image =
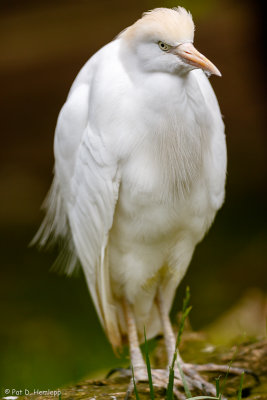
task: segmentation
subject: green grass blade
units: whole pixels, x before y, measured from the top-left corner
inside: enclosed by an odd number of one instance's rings
[[[185,297],[183,301],[182,314],[177,337],[175,349],[176,350],[178,349],[181,339],[184,328],[185,321],[190,312],[192,308],[192,306],[189,306],[190,296],[190,290],[188,286],[187,285]]]
[[[185,298],[183,300],[183,305],[182,312],[183,314],[188,307],[191,295],[190,294],[190,289],[188,285],[186,288]]]
[[[182,369],[180,364],[178,360],[177,359],[177,363],[178,367],[181,377],[185,392],[187,399],[191,398],[192,396],[188,386],[188,384],[185,378],[185,376]]]
[[[244,370],[241,375],[240,383],[239,392],[238,390],[237,400],[241,400],[242,398],[242,392],[244,377]]]
[[[169,378],[167,390],[166,396],[166,400],[173,400],[173,394],[174,378],[174,368],[170,367]]]
[[[154,400],[154,391],[152,377],[150,361],[149,356],[147,340],[146,335],[146,331],[144,326],[144,330],[145,346],[145,354],[147,370],[149,383],[150,391],[150,396],[151,400]]]
[[[219,399],[220,395],[220,377],[216,378],[215,377],[216,387],[216,397],[218,397]]]
[[[175,350],[170,368],[169,379],[167,391],[167,395],[166,400],[172,400],[173,398],[174,373],[174,369],[175,363],[177,359],[178,353],[178,349],[181,339],[184,328],[185,321],[192,307],[188,306],[190,298],[190,292],[189,287],[187,287],[185,297],[183,301],[182,315],[177,336],[175,347]],[[186,393],[187,390],[186,397],[191,396],[191,394],[188,388],[187,382],[186,382],[184,378],[185,383],[184,387]]]
[[[175,363],[177,358],[177,349],[175,349],[175,350],[172,361],[170,368],[170,372],[172,370],[174,370]]]
[[[190,298],[190,291],[188,286],[186,289],[186,293],[183,303],[182,315],[180,323],[175,346],[175,350],[171,366],[172,369],[174,369],[175,362],[177,358],[178,347],[179,347],[181,340],[182,335],[184,328],[185,321],[190,312],[192,308],[192,306],[188,306]]]
[[[228,369],[224,378],[221,388],[220,395],[219,397],[221,398],[224,392],[224,391],[226,384],[226,383],[229,373],[233,360],[231,360],[228,366]]]
[[[134,388],[134,392],[136,397],[136,400],[140,400],[139,394],[138,393],[136,384],[135,379],[133,366],[131,366],[132,370],[132,376]]]
[[[192,306],[189,306],[183,311],[180,324],[179,327],[176,343],[176,350],[177,350],[180,344],[182,335],[184,328],[185,321],[190,312],[192,308]]]

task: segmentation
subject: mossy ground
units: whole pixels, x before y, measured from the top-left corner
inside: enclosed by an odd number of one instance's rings
[[[182,355],[186,361],[191,362],[206,363],[213,362],[217,364],[229,364],[232,360],[232,366],[240,367],[251,370],[257,377],[257,379],[250,375],[245,375],[243,389],[242,398],[249,400],[267,400],[267,340],[253,340],[241,342],[237,345],[220,347],[213,346],[208,343],[204,335],[190,332],[185,332],[183,338],[181,349]],[[129,383],[129,378],[121,377],[99,380],[84,380],[72,386],[61,389],[61,399],[72,400],[80,399],[93,400],[120,400],[125,398],[125,394]],[[238,390],[240,381],[240,377],[229,374],[225,388],[225,397],[235,400]],[[160,340],[157,349],[151,358],[155,366],[155,362],[159,368],[164,361],[161,342]],[[147,383],[138,383],[138,390],[140,399],[149,399],[149,387]],[[20,397],[19,400],[56,400],[54,396],[49,396],[27,395],[29,396]],[[221,382],[223,381],[224,373],[204,373],[208,380],[215,383],[215,377],[221,376]],[[165,399],[165,389],[155,388],[155,399]]]

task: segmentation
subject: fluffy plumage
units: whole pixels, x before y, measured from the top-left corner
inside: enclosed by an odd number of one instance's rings
[[[55,136],[55,177],[47,203],[47,215],[36,237],[42,246],[52,233],[55,239],[65,237],[70,247],[72,255],[65,270],[72,273],[76,257],[80,260],[92,298],[101,322],[113,346],[119,346],[126,328],[122,305],[123,295],[132,303],[139,333],[142,338],[144,324],[149,338],[161,331],[159,316],[155,301],[155,294],[160,283],[167,310],[171,307],[175,291],[189,264],[196,244],[201,240],[211,224],[217,211],[223,203],[226,166],[226,153],[224,127],[215,95],[205,74],[179,55],[179,44],[193,42],[194,26],[191,15],[181,7],[175,9],[160,8],[144,14],[142,18],[123,32],[113,41],[97,52],[85,65],[76,78],[59,116]],[[158,45],[159,40],[167,43],[171,51],[163,52]]]
[[[124,37],[129,42],[129,46],[133,42],[133,38],[139,38],[143,40],[145,36],[147,38],[160,37],[162,41],[174,45],[186,41],[193,41],[194,33],[194,25],[191,14],[181,7],[171,9],[163,8],[157,8],[148,12],[143,13],[143,16],[132,25],[124,30],[120,35],[120,37]]]

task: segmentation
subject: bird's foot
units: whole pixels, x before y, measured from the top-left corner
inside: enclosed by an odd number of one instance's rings
[[[201,364],[197,365],[188,363],[184,363],[183,365],[183,369],[188,369],[195,368],[196,371],[201,372],[207,372],[224,373],[232,375],[240,375],[243,373],[245,373],[252,376],[257,380],[258,380],[258,378],[256,374],[252,371],[248,369],[238,368],[239,367],[234,367],[227,365],[214,364],[214,363]]]
[[[159,388],[167,390],[169,377],[169,371],[165,369],[152,369],[151,371],[153,387],[155,388]],[[126,393],[125,400],[128,400],[134,390],[134,382],[135,380],[135,384],[143,382],[149,382],[148,375],[146,367],[139,367],[134,370],[134,381],[133,377],[132,377]],[[182,386],[182,380],[177,376],[175,376],[173,392],[177,399],[181,400],[185,400],[186,398],[183,393],[177,389]],[[129,369],[127,373],[129,376]]]
[[[207,381],[204,377],[199,374],[199,372],[211,372],[226,373],[234,375],[240,375],[244,372],[255,376],[251,371],[240,369],[242,368],[230,367],[227,365],[206,364],[198,365],[186,363],[180,361],[180,365],[184,375],[185,380],[189,390],[192,392],[197,392],[201,395],[211,396],[216,397],[216,389],[214,385]],[[151,369],[153,387],[161,388],[167,390],[169,378],[169,369]],[[177,367],[175,367],[175,371],[173,392],[175,397],[179,400],[185,400],[186,398],[184,391],[184,383],[180,373]],[[134,369],[134,377],[135,383],[147,382],[149,381],[146,367],[139,367]],[[126,395],[125,400],[129,399],[134,390],[134,385],[133,376],[131,379]],[[130,370],[125,370],[121,369],[120,371],[123,376],[132,376],[132,371]],[[225,397],[221,396],[221,400],[225,399]]]
[[[205,380],[196,372],[193,375],[191,364],[190,366],[190,374],[187,370],[188,373],[186,377],[188,388],[191,390],[197,389],[202,391],[203,394],[210,395],[216,395],[216,390],[214,386]],[[167,390],[169,381],[169,369],[152,369],[151,371],[153,387]],[[125,400],[128,400],[134,391],[134,383],[148,382],[149,381],[146,367],[140,367],[134,369],[134,379],[132,377],[126,393]],[[184,387],[183,381],[177,367],[177,369],[175,369],[173,391],[174,396],[179,400],[185,400]],[[123,375],[128,376],[131,374],[130,370],[124,370]],[[203,389],[205,392],[204,394]]]
[[[182,385],[185,390],[185,383],[190,391],[195,391],[199,392],[199,394],[203,395],[216,397],[216,387],[199,374],[198,365],[184,363],[184,362],[180,361],[180,369],[183,373],[184,376],[182,380],[180,371],[175,367],[175,377],[178,377],[182,381]]]
[[[232,367],[228,365],[219,365],[211,363],[198,365],[188,363],[180,362],[181,368],[183,372],[186,381],[188,385],[189,390],[195,390],[199,391],[203,395],[212,396],[216,397],[216,389],[214,385],[207,381],[204,377],[199,374],[199,372],[204,372],[223,373],[233,375],[240,375],[244,372],[253,376],[257,380],[258,380],[257,376],[251,371],[242,369],[243,368]],[[174,372],[180,376],[178,369]],[[225,399],[221,394],[220,398]]]
[[[149,380],[146,366],[142,367],[136,367],[134,370],[134,376],[132,376],[126,395],[125,400],[127,400],[134,390],[134,383],[136,384],[139,382],[149,382]],[[153,387],[166,387],[167,375],[167,370],[152,369],[151,372],[152,377]]]

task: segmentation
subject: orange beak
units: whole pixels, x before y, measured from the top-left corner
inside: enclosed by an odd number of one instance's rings
[[[221,76],[220,72],[214,64],[210,61],[195,48],[192,43],[184,43],[182,44],[177,46],[174,50],[174,54],[175,54],[182,58],[183,61],[197,68],[200,68],[205,71],[211,74],[218,75],[216,76]]]

